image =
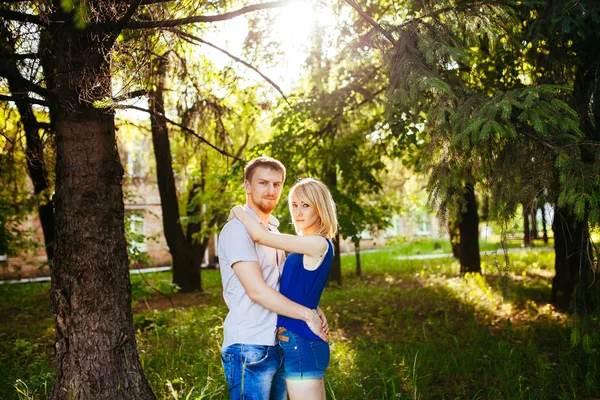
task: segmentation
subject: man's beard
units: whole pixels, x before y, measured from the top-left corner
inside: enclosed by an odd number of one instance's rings
[[[266,199],[260,198],[258,202],[254,201],[254,203],[262,212],[266,214],[270,214],[276,207],[278,202],[276,198],[270,199]]]

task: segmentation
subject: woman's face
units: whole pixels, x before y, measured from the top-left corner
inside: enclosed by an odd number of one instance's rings
[[[294,224],[297,230],[302,232],[303,235],[308,235],[316,233],[320,230],[321,221],[319,216],[311,205],[303,200],[294,195],[291,197],[290,206],[292,216]]]

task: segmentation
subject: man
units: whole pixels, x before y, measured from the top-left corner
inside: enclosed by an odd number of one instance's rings
[[[224,323],[224,340],[222,348],[222,361],[231,399],[262,399],[282,400],[286,398],[286,392],[281,348],[276,343],[276,328],[277,314],[305,321],[313,332],[327,342],[326,323],[322,323],[317,312],[291,301],[279,293],[279,280],[285,256],[283,251],[255,244],[239,220],[233,219],[225,225],[219,236],[218,252],[223,288],[223,295],[229,311]],[[276,231],[279,223],[271,214],[280,198],[285,177],[285,168],[281,162],[269,157],[259,157],[250,161],[245,168],[246,211],[254,217],[269,230]]]

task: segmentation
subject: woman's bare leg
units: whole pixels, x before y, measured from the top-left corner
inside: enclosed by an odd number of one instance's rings
[[[326,400],[325,388],[324,383],[324,379],[310,379],[306,380],[286,380],[287,389],[290,400]]]

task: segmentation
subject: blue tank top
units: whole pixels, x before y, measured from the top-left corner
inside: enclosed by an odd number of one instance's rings
[[[333,257],[333,248],[331,242],[326,239],[328,244],[328,249],[320,266],[314,271],[306,270],[303,265],[303,254],[290,253],[286,259],[280,283],[280,293],[295,302],[311,309],[316,309],[318,305],[323,291],[328,279],[331,268]],[[307,339],[316,339],[321,340],[318,336],[313,333],[305,322],[301,320],[294,319],[279,315],[277,325],[285,328]]]

